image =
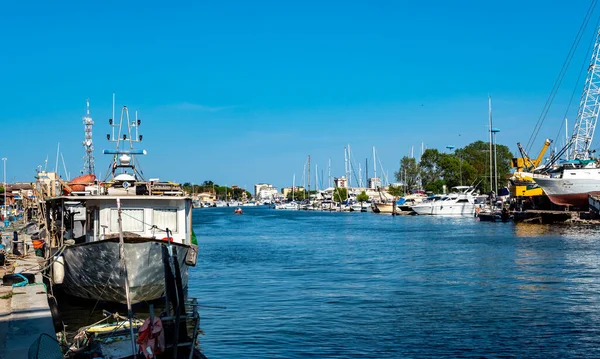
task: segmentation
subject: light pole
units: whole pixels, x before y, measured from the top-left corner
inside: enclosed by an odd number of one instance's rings
[[[6,193],[7,189],[6,180],[6,164],[7,158],[5,157],[3,158],[2,158],[4,170],[3,188],[4,190],[4,204],[3,209],[4,207],[3,215],[3,217],[6,221],[6,210],[7,206],[6,199]]]
[[[497,128],[492,128],[491,130],[493,137],[493,143],[494,149],[493,147],[494,155],[494,190],[497,197],[498,192],[497,187],[497,162],[496,141],[496,134],[501,131]]]

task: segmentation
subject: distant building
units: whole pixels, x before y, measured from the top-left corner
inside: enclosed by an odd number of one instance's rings
[[[334,183],[335,187],[340,188],[347,188],[347,180],[344,175],[343,177],[335,178],[334,179]]]
[[[302,192],[305,190],[304,187],[300,186],[295,186],[297,187],[284,187],[281,192],[284,198],[287,198],[288,194],[289,194],[293,191],[292,190],[295,192]]]
[[[368,181],[368,188],[372,189],[376,189],[381,186],[381,179],[379,178],[375,177],[373,178],[369,178]]]
[[[40,171],[37,176],[39,185],[40,192],[49,197],[54,197],[58,195],[57,182],[58,177],[57,173],[53,172]]]
[[[263,183],[259,183],[254,185],[255,193],[254,195],[256,200],[261,201],[269,201],[274,199],[278,193],[278,189],[270,184]]]

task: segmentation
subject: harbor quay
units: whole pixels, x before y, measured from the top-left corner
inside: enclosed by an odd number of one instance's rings
[[[14,254],[14,251],[5,251],[1,256],[5,261],[0,269],[4,285],[0,287],[0,358],[27,358],[30,352],[35,353],[46,353],[55,357],[62,354],[55,333],[54,321],[49,303],[49,294],[41,273],[44,262],[43,258],[36,256],[32,244],[31,237],[20,232],[17,228],[19,224],[15,226],[5,227],[2,233],[3,243],[8,243],[22,249],[19,255]],[[12,240],[14,232],[20,235],[18,243]],[[24,278],[14,273],[20,273]]]

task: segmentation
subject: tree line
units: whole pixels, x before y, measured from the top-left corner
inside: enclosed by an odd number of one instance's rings
[[[182,185],[183,190],[187,193],[191,195],[199,193],[211,193],[215,194],[216,198],[226,200],[231,199],[236,200],[240,200],[244,198],[244,191],[246,194],[246,198],[251,198],[251,194],[250,192],[238,187],[232,188],[225,186],[221,186],[209,180],[205,180],[202,184],[194,184],[187,182]]]
[[[403,184],[405,190],[409,192],[422,189],[428,192],[442,193],[444,184],[448,190],[454,186],[465,185],[476,185],[482,193],[488,193],[494,189],[494,172],[493,165],[495,157],[497,164],[496,168],[498,188],[505,187],[512,168],[511,162],[512,154],[506,145],[495,144],[495,154],[492,146],[492,168],[490,173],[490,142],[476,141],[464,147],[445,153],[441,152],[436,149],[428,149],[424,151],[419,162],[414,158],[406,156],[401,159],[399,169],[395,174],[396,180]]]

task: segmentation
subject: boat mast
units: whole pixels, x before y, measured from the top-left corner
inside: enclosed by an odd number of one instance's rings
[[[310,204],[310,196],[311,180],[310,155],[308,155],[308,198]]]
[[[118,198],[116,199],[117,205],[118,223],[119,229],[119,254],[124,274],[125,290],[128,313],[129,324],[131,341],[132,347],[132,353],[135,357],[136,353],[136,344],[135,337],[133,329],[132,320],[133,315],[130,294],[130,290],[127,265],[125,255],[124,242],[122,220],[122,212],[121,208],[120,199]]]
[[[489,148],[490,170],[489,174],[490,191],[494,190],[493,189],[493,181],[492,177],[493,169],[493,163],[492,142],[492,111],[491,96],[488,95],[488,105],[489,127]]]
[[[374,177],[375,185],[377,182],[377,168],[376,161],[375,146],[373,146],[373,157],[374,173]]]
[[[90,114],[90,102],[88,98],[86,101],[86,114],[82,119],[84,124],[85,138],[82,144],[84,146],[86,154],[84,158],[84,167],[82,173],[89,174],[95,174],[94,161],[94,157],[93,153],[94,149],[92,138],[92,131],[94,122]]]
[[[347,147],[344,147],[344,151],[345,167],[345,175],[346,181],[350,181],[349,180],[348,175],[348,162],[347,151]],[[350,184],[347,182],[348,186]]]
[[[331,188],[331,160],[329,157],[328,166],[328,188]]]
[[[572,138],[573,147],[571,148],[569,160],[573,160],[577,159],[582,160],[590,159],[590,151],[600,109],[600,29],[598,29],[590,63],[577,117]]]

